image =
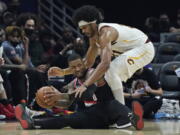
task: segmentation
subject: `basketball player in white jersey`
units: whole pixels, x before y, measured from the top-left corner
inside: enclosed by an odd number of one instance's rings
[[[74,23],[80,28],[83,34],[89,38],[89,48],[84,61],[87,67],[91,67],[94,63],[97,56],[100,55],[101,61],[97,66],[94,72],[82,85],[82,86],[76,89],[76,97],[79,96],[81,97],[82,94],[87,88],[89,86],[104,76],[107,82],[111,88],[114,96],[120,103],[124,104],[124,99],[122,81],[127,82],[125,81],[129,78],[139,69],[150,63],[154,57],[154,49],[153,45],[149,40],[147,36],[141,31],[135,28],[130,27],[123,25],[112,23],[101,23],[99,10],[93,6],[87,5],[81,7],[74,12],[73,19]],[[58,69],[59,75],[64,75],[72,73],[72,69],[62,69],[64,70]],[[49,75],[56,68],[49,69]]]

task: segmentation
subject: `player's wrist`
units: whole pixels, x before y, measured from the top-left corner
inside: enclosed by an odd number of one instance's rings
[[[83,85],[87,90],[88,86],[88,85],[84,83],[83,82]]]
[[[63,70],[63,76],[67,75],[66,74],[66,72],[64,68]]]

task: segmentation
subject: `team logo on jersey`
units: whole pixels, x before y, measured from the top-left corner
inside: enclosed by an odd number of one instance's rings
[[[129,58],[128,57],[127,61],[129,65],[131,65],[135,63],[133,59]]]

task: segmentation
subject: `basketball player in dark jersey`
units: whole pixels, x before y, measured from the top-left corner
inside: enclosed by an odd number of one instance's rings
[[[24,106],[20,105],[16,106],[16,117],[19,121],[21,125],[24,129],[31,129],[35,128],[46,129],[58,129],[68,127],[79,129],[107,129],[112,125],[116,128],[124,128],[130,126],[131,124],[138,130],[142,129],[144,125],[142,117],[143,113],[141,106],[138,102],[133,102],[132,107],[133,111],[129,110],[129,108],[115,100],[111,90],[107,83],[106,83],[104,79],[100,79],[96,84],[97,88],[95,90],[92,85],[88,87],[86,92],[83,93],[81,99],[72,97],[70,99],[75,101],[79,100],[83,101],[87,99],[87,97],[92,97],[94,93],[97,99],[96,103],[72,114],[59,116],[55,116],[50,118],[32,118],[27,114]],[[78,54],[72,54],[68,59],[69,67],[74,70],[74,74],[77,78],[66,86],[63,91],[67,93],[73,93],[77,86],[84,82],[92,72],[92,70],[88,70],[86,69],[82,59]],[[53,102],[58,99],[58,96],[62,94],[57,90],[57,91],[46,93],[46,102],[49,103]],[[75,94],[70,94],[73,95]]]

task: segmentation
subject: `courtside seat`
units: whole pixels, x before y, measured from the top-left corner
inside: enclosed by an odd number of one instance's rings
[[[161,44],[158,48],[157,54],[155,59],[154,62],[155,63],[165,63],[171,61],[173,61],[174,57],[179,54],[180,54],[180,44],[176,43],[161,43]]]
[[[168,35],[167,36],[164,42],[173,42],[180,43],[180,33],[171,33]]]
[[[179,54],[175,56],[173,60],[174,61],[180,61],[180,54]]]
[[[180,78],[178,78],[175,72],[176,69],[179,68],[180,68],[180,62],[178,61],[171,61],[173,62],[169,62],[165,64],[161,67],[161,69],[159,73],[159,77],[161,84],[162,88],[164,91],[163,97],[165,98],[176,99],[180,99]]]
[[[173,91],[164,91],[163,96],[163,98],[172,99],[180,99],[180,92],[176,91],[171,92]]]
[[[154,63],[157,56],[158,49],[161,44],[160,42],[153,42],[153,43],[155,50],[155,56],[152,62],[153,63]]]

